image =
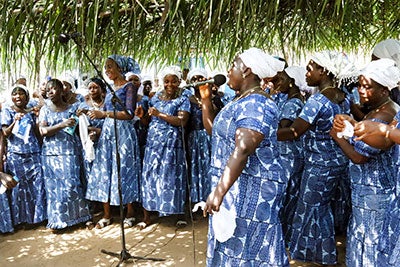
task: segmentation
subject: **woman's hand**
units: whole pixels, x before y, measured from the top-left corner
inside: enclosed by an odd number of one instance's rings
[[[212,92],[210,88],[209,84],[203,84],[205,85],[200,85],[198,86],[201,98],[203,99],[207,99],[211,98]]]
[[[365,120],[355,124],[354,133],[357,137],[355,140],[361,140],[367,137],[372,136],[385,136],[387,131],[391,130],[392,128],[388,125],[382,123],[376,122],[369,120]]]
[[[87,116],[92,120],[95,119],[99,119],[107,117],[106,116],[106,112],[99,110],[90,110],[87,112]]]
[[[221,204],[223,199],[223,195],[218,192],[217,187],[207,198],[205,206],[203,210],[203,216],[206,217],[207,215],[207,213],[212,214],[214,213],[212,212],[218,212],[220,209]]]
[[[15,181],[11,175],[1,172],[0,173],[0,180],[3,185],[8,189],[10,189],[16,186],[17,185],[17,181]]]
[[[14,116],[14,121],[18,121],[22,119],[21,118],[26,114],[22,113],[16,113],[15,118]]]
[[[142,106],[140,104],[135,110],[135,116],[140,117],[138,118],[143,118],[144,116],[144,110]]]
[[[148,113],[151,117],[152,116],[158,117],[160,113],[161,112],[154,107],[150,107]]]
[[[333,127],[332,128],[337,132],[342,132],[345,128],[346,127],[344,121],[347,120],[353,125],[357,122],[356,121],[348,115],[344,114],[337,114],[334,119],[333,123]]]
[[[75,126],[76,122],[77,121],[73,118],[68,118],[68,119],[64,121],[61,123],[64,128],[68,127],[72,127]]]

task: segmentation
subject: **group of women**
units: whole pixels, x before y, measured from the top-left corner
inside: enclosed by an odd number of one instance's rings
[[[151,211],[161,216],[177,215],[177,225],[186,225],[184,216],[187,193],[193,202],[205,201],[203,215],[210,214],[207,255],[207,266],[289,266],[288,256],[295,260],[313,262],[327,266],[337,264],[335,231],[347,229],[346,266],[398,266],[400,260],[398,176],[399,158],[396,142],[400,142],[399,106],[389,97],[400,81],[400,70],[392,58],[375,52],[373,60],[363,70],[357,70],[343,52],[323,51],[314,53],[306,67],[286,66],[285,62],[257,48],[251,48],[236,56],[228,72],[228,86],[236,91],[236,97],[222,108],[218,94],[207,84],[188,90],[180,88],[181,71],[173,66],[162,71],[163,89],[150,98],[138,96],[138,88],[124,78],[125,73],[139,71],[136,63],[130,58],[114,55],[107,58],[104,71],[113,84],[113,94],[100,79],[92,79],[89,84],[89,96],[82,102],[66,101],[63,84],[55,78],[46,84],[46,101],[37,118],[27,107],[29,92],[17,85],[12,92],[12,105],[2,109],[3,134],[7,141],[7,155],[4,171],[11,175],[1,179],[10,188],[12,210],[7,210],[5,195],[0,195],[1,217],[12,219],[0,225],[1,232],[11,231],[12,223],[37,223],[48,219],[48,228],[59,229],[91,220],[90,201],[103,202],[104,215],[95,225],[101,229],[113,222],[109,206],[123,204],[127,206],[124,224],[132,227],[135,223],[134,202],[139,202],[143,208],[143,221],[136,225],[142,229],[151,224]],[[135,115],[147,132],[143,157],[140,153],[137,130],[132,122]],[[224,227],[234,229],[222,238],[216,215],[224,210],[228,212]],[[194,69],[188,74],[191,82],[208,78],[204,69]],[[388,39],[380,44],[387,51],[400,42]],[[360,105],[354,102],[350,93],[357,82]],[[266,82],[278,93],[272,97],[261,86]],[[122,199],[118,193],[118,177],[121,177]],[[10,183],[11,176],[18,177],[19,183]],[[318,89],[313,95],[310,86]],[[79,131],[75,127],[79,120]]]

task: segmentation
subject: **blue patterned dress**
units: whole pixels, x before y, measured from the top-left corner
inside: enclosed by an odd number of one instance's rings
[[[85,191],[84,189],[85,194],[87,193],[86,192],[88,177],[91,171],[93,163],[93,161],[91,162],[87,161],[85,157],[85,152],[82,148],[83,153],[84,163],[84,176],[85,178],[83,182]],[[89,123],[89,127],[102,128],[104,121],[104,119],[90,119],[87,115],[87,119]],[[92,110],[97,110],[93,106],[89,106],[85,101],[79,103],[79,109]],[[98,150],[97,149],[98,143],[98,139],[93,143],[94,151]]]
[[[211,138],[204,128],[202,120],[202,110],[197,103],[190,102],[190,110],[191,116],[189,122],[189,128],[190,130],[188,140],[188,147],[190,162],[190,172],[191,176],[190,194],[192,203],[198,202],[206,200],[211,191],[211,183],[209,179],[208,173],[210,165],[211,156]]]
[[[329,133],[333,123],[334,115],[344,113],[349,115],[349,100],[345,99],[340,105],[333,103],[322,94],[318,93],[308,99],[299,117],[311,124],[311,128],[304,134],[304,155],[305,163],[300,185],[298,201],[292,223],[292,235],[290,241],[290,250],[291,258],[298,260],[322,263],[323,264],[336,264],[337,261],[333,214],[331,205],[331,201],[335,192],[339,179],[347,179],[348,175],[348,159],[343,153],[341,149],[331,137]]]
[[[187,173],[184,147],[183,144],[182,127],[175,127],[161,119],[156,117],[152,117],[149,127],[145,152],[142,177],[142,185],[143,207],[149,211],[158,211],[160,216],[164,216],[184,213],[184,205],[186,197],[187,177]],[[157,108],[160,112],[170,115],[177,116],[178,111],[185,111],[190,112],[190,105],[188,97],[184,95],[169,101],[160,100],[161,91],[151,98],[150,102],[150,106]]]
[[[382,265],[377,261],[378,251],[377,249],[379,236],[381,235],[385,211],[395,195],[396,179],[393,166],[393,153],[394,149],[384,151],[370,146],[361,141],[354,141],[352,139],[351,143],[354,147],[355,151],[364,156],[370,158],[365,164],[355,164],[350,161],[351,195],[352,193],[352,213],[347,233],[346,258],[346,262],[347,266],[355,266],[362,267],[366,266],[377,267]],[[372,121],[384,122],[374,118]]]
[[[379,232],[378,251],[378,257],[377,261],[379,264],[379,266],[386,267],[396,267],[400,266],[400,196],[399,192],[400,192],[399,184],[400,180],[399,171],[399,153],[400,147],[397,143],[394,148],[396,152],[393,158],[396,162],[394,171],[397,184],[396,185],[395,199],[391,202],[389,206],[387,207],[382,228],[383,229]],[[398,112],[394,118],[397,122],[397,129],[400,129],[400,112]]]
[[[53,135],[44,137],[42,151],[42,165],[46,191],[47,195],[47,204],[48,222],[47,227],[53,229],[60,229],[87,221],[91,218],[89,211],[88,204],[84,197],[83,187],[81,181],[82,156],[80,140],[75,131],[72,135],[66,132],[65,128]],[[69,118],[76,113],[78,105],[72,104],[65,110],[61,112],[54,112],[47,105],[43,106],[40,112],[39,119],[40,123],[44,122],[49,126],[56,125]]]
[[[240,176],[224,197],[222,205],[229,210],[236,212],[236,228],[231,238],[221,243],[215,237],[211,217],[209,225],[207,256],[207,266],[289,266],[283,238],[282,226],[279,219],[279,212],[282,206],[287,180],[287,173],[281,165],[277,143],[276,133],[278,126],[278,114],[276,104],[264,95],[252,94],[241,99],[230,102],[223,108],[214,120],[212,138],[212,148],[210,173],[213,189],[221,177],[227,162],[235,147],[235,133],[238,128],[246,128],[263,134],[264,138],[254,153],[249,156],[248,161]]]
[[[4,194],[0,194],[0,233],[6,233],[13,232],[14,230],[11,217],[11,211],[7,194],[3,193]],[[0,137],[0,141],[1,143],[3,137],[1,135]],[[0,117],[2,112],[0,108]]]
[[[117,161],[116,160],[116,141],[114,127],[114,118],[106,118],[103,125],[91,171],[89,175],[87,192],[86,195],[87,199],[105,203],[110,202],[111,205],[119,205]],[[132,120],[115,120],[117,124],[118,136],[118,149],[120,156],[120,170],[123,204],[127,204],[139,201],[140,158],[136,132]],[[115,91],[116,95],[122,102],[132,115],[136,106],[136,90],[131,83],[127,83],[121,88]],[[108,111],[113,111],[113,106],[111,100],[113,95],[109,92],[105,99],[105,104],[104,109]],[[123,111],[122,107],[117,103],[116,107],[118,111]]]
[[[278,142],[278,144],[283,166],[289,173],[289,178],[284,202],[281,214],[281,218],[285,240],[289,243],[291,235],[291,225],[297,202],[300,183],[304,165],[303,146],[303,136],[299,139],[291,141],[284,141]],[[297,98],[291,98],[284,101],[279,109],[279,113],[278,117],[280,122],[282,119],[289,120],[293,122],[299,115],[304,105],[301,99]]]
[[[7,160],[5,166],[5,171],[10,174],[19,178],[19,182],[11,191],[11,205],[13,224],[16,225],[23,223],[33,224],[42,222],[47,219],[46,202],[46,194],[44,185],[44,181],[42,173],[41,154],[41,148],[38,140],[34,132],[36,125],[36,116],[31,112],[24,115],[19,122],[21,129],[25,127],[30,127],[29,134],[26,142],[12,133],[8,138],[7,143]],[[8,127],[13,122],[17,112],[10,107],[6,107],[2,112],[1,124]]]

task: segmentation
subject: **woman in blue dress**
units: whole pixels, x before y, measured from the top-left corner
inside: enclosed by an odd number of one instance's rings
[[[119,103],[116,103],[115,112],[115,118],[114,116],[112,100],[113,96],[111,92],[107,93],[103,110],[90,110],[87,114],[90,119],[96,119],[105,118],[103,125],[90,175],[89,174],[88,185],[86,196],[88,200],[103,202],[104,217],[97,222],[96,228],[102,228],[111,224],[111,214],[110,205],[120,205],[118,189],[118,166],[121,179],[122,199],[123,204],[127,206],[124,222],[125,227],[133,227],[135,220],[134,215],[133,202],[139,201],[140,158],[136,132],[132,121],[136,107],[137,95],[137,90],[132,83],[125,80],[124,75],[127,71],[140,72],[139,66],[132,58],[118,55],[110,55],[105,62],[105,72],[109,79],[113,81],[113,85],[116,96],[120,99],[123,106]],[[117,123],[118,137],[118,151],[120,155],[120,166],[117,165],[116,144],[116,134],[114,130],[114,123]]]
[[[42,150],[42,166],[47,199],[48,228],[55,230],[61,229],[87,221],[91,218],[89,211],[88,204],[84,197],[83,187],[81,181],[82,156],[80,140],[75,130],[77,122],[76,117],[76,113],[78,106],[74,104],[70,105],[63,100],[62,95],[63,86],[60,80],[52,79],[46,83],[46,90],[49,101],[40,111],[39,120],[39,129],[42,136],[44,136]]]
[[[190,103],[190,116],[188,124],[188,154],[190,162],[190,193],[191,201],[194,203],[205,201],[211,190],[211,185],[208,174],[211,157],[211,138],[204,128],[202,121],[201,98],[198,87],[195,87],[193,95],[189,97]],[[188,72],[188,78],[191,84],[202,79],[208,78],[207,73],[205,69],[196,68]]]
[[[351,190],[352,194],[352,214],[347,234],[346,257],[346,266],[381,266],[385,262],[391,262],[390,258],[383,260],[378,258],[378,242],[380,237],[389,235],[389,228],[394,226],[393,221],[383,229],[384,217],[390,203],[395,196],[397,173],[394,167],[398,156],[393,149],[376,148],[368,144],[371,140],[376,143],[376,137],[371,137],[360,140],[352,138],[348,141],[336,136],[344,127],[344,120],[350,121],[353,125],[357,123],[351,117],[343,115],[336,115],[334,127],[331,132],[332,136],[351,160],[350,165]],[[387,59],[381,59],[369,63],[366,68],[362,70],[360,74],[358,91],[360,96],[360,101],[369,111],[364,117],[363,121],[379,122],[383,124],[390,124],[400,108],[395,102],[390,99],[390,90],[395,87],[400,79],[400,71],[395,65],[394,61]],[[396,213],[396,209],[390,209],[389,218]]]
[[[144,210],[144,216],[143,221],[138,226],[142,229],[151,223],[149,211],[157,211],[160,216],[177,215],[180,217],[185,213],[185,204],[187,188],[187,170],[183,140],[183,130],[188,120],[189,116],[190,106],[188,97],[184,94],[179,94],[180,90],[179,86],[181,78],[181,74],[177,68],[169,67],[162,71],[161,77],[164,84],[164,90],[157,93],[151,98],[148,116],[141,116],[142,121],[151,118],[149,126],[143,163],[142,180],[142,203]],[[178,217],[177,225],[185,225],[186,221]]]
[[[337,264],[337,259],[334,223],[334,219],[331,204],[332,199],[337,187],[339,179],[346,179],[348,172],[348,160],[334,140],[330,137],[329,133],[333,123],[334,115],[339,114],[350,114],[350,103],[344,92],[339,89],[338,85],[341,81],[354,75],[349,70],[355,70],[342,53],[331,51],[323,51],[313,55],[307,66],[306,81],[309,86],[318,86],[320,92],[311,96],[305,104],[298,118],[294,120],[290,127],[278,129],[278,140],[282,141],[298,139],[304,134],[304,169],[301,180],[296,208],[291,227],[292,231],[289,248],[292,259],[330,265]]]
[[[250,48],[235,58],[233,64],[228,73],[229,81],[229,86],[239,93],[238,97],[226,105],[214,119],[214,111],[212,107],[210,90],[205,86],[200,87],[204,117],[203,123],[208,131],[212,131],[212,146],[210,174],[213,189],[207,200],[204,210],[204,217],[207,213],[211,213],[209,226],[207,256],[207,266],[289,266],[284,243],[282,228],[279,217],[279,212],[282,206],[287,181],[286,172],[282,166],[277,145],[276,131],[278,127],[278,111],[276,105],[260,87],[260,82],[262,78],[274,76],[284,68],[284,63],[266,54],[258,48]],[[215,216],[220,209],[225,210],[230,214],[231,220],[224,219],[222,228],[231,228],[231,233],[227,235],[223,234]]]
[[[4,194],[0,194],[0,233],[10,233],[14,231],[11,216],[11,211],[7,194],[3,193]],[[3,135],[3,131],[0,131],[0,183],[8,189],[10,189],[16,185],[16,181],[12,179],[11,175],[3,173],[3,169],[4,165],[3,162],[3,158],[5,151],[5,139]],[[0,103],[0,116],[1,114],[2,107]]]
[[[301,177],[304,165],[303,146],[302,139],[295,139],[297,140],[282,141],[278,143],[283,166],[289,173],[289,178],[283,208],[281,212],[281,219],[286,242],[289,242],[291,235],[291,225],[297,202]],[[307,84],[305,80],[306,69],[303,67],[292,66],[287,68],[283,71],[278,73],[277,77],[274,82],[275,89],[283,94],[287,95],[286,100],[282,102],[279,108],[278,119],[279,117],[279,128],[290,127],[293,122],[299,115],[304,105],[304,100],[300,90],[300,87],[303,91]]]
[[[46,196],[42,172],[40,138],[39,130],[34,113],[27,109],[27,105],[29,101],[29,91],[22,85],[16,85],[11,92],[12,105],[3,109],[2,113],[1,122],[4,134],[7,139],[7,160],[5,166],[5,171],[10,174],[19,178],[19,182],[15,188],[11,191],[11,204],[13,223],[16,226],[24,223],[31,224],[37,224],[47,219],[46,204]]]

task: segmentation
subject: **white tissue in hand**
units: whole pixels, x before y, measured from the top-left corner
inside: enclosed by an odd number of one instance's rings
[[[342,132],[338,132],[337,135],[338,138],[343,138],[347,139],[353,136],[354,134],[354,128],[352,124],[347,120],[344,120],[345,127],[343,131]]]
[[[202,211],[203,210],[204,210],[206,203],[203,201],[196,203],[193,208],[192,211],[193,212],[197,212],[200,207]]]
[[[221,206],[219,212],[214,212],[212,216],[212,226],[214,231],[215,237],[219,242],[224,242],[226,241],[233,236],[236,226],[236,212],[233,210],[227,210],[225,207]]]

